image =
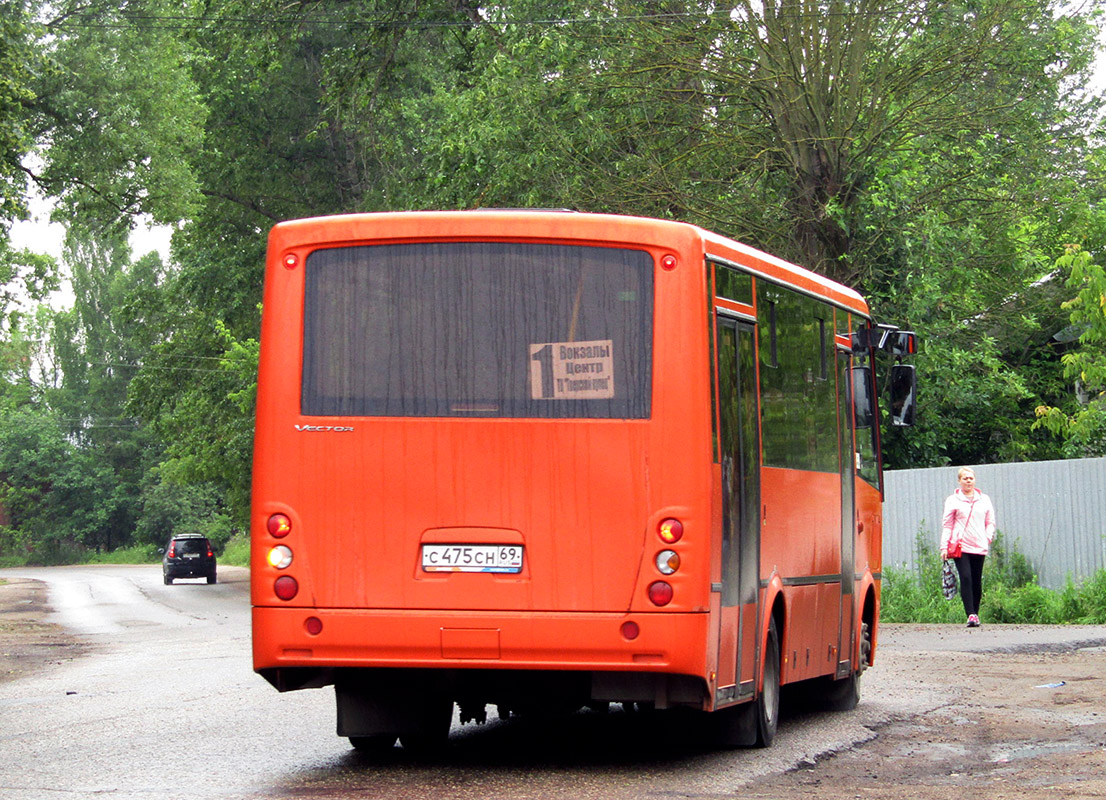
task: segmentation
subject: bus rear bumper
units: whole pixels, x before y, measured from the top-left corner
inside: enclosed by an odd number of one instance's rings
[[[260,672],[277,668],[341,669],[350,668],[532,669],[676,673],[707,678],[708,613],[655,613],[470,612],[366,610],[254,607],[252,612],[254,669]],[[630,639],[634,627],[625,623],[635,623],[637,635]]]

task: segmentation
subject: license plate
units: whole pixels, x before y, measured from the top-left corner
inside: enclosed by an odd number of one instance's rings
[[[186,559],[195,559],[199,557],[199,553],[187,553],[182,556]]]
[[[522,569],[523,545],[475,545],[423,544],[422,549],[422,569],[427,572],[461,572],[520,573]]]

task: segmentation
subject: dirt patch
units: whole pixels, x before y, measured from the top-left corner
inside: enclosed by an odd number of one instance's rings
[[[0,579],[0,683],[11,681],[29,674],[40,674],[45,670],[78,658],[90,651],[91,647],[59,626],[42,621],[50,611],[46,588],[41,582],[17,578]]]
[[[914,680],[945,681],[954,689],[955,701],[927,714],[892,721],[876,731],[877,737],[857,748],[800,765],[790,772],[757,781],[748,797],[784,800],[791,798],[867,798],[925,800],[971,792],[978,798],[1041,800],[1063,794],[1066,800],[1106,797],[1106,648],[1067,649],[1060,646],[1059,652],[1011,653],[884,653],[885,657],[910,658]]]

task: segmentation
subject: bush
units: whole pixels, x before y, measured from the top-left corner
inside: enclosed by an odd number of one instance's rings
[[[1099,570],[1079,587],[1075,586],[1070,577],[1061,596],[1063,604],[1065,618],[1081,624],[1106,624],[1106,570]]]
[[[883,573],[881,596],[881,620],[885,622],[924,623],[941,623],[962,622],[963,609],[958,596],[951,601],[945,600],[941,590],[941,576],[940,561],[936,561],[935,567],[923,569],[919,575],[915,570],[887,568]]]
[[[985,577],[984,593],[981,611],[981,618],[988,622],[1019,624],[1057,624],[1065,621],[1062,616],[1063,604],[1059,593],[1040,586],[1034,582],[1023,586],[1011,587],[1002,583],[988,584]]]
[[[1028,586],[1036,582],[1036,575],[1027,557],[1017,551],[1016,546],[1008,545],[1002,533],[998,532],[993,540],[990,552],[985,566],[990,572],[989,579],[1000,581],[1003,585],[1015,588]]]
[[[250,555],[250,541],[248,536],[243,534],[236,534],[228,540],[220,558],[220,562],[227,565],[248,567]]]
[[[1077,587],[1070,578],[1061,593],[1039,586],[1030,561],[998,535],[984,567],[984,589],[979,617],[985,622],[1019,624],[1106,624],[1106,570],[1101,570]],[[941,563],[934,544],[920,531],[917,543],[918,565],[915,569],[888,567],[884,569],[881,593],[881,621],[895,623],[962,623],[964,619],[963,607],[959,595],[946,601],[941,591]]]

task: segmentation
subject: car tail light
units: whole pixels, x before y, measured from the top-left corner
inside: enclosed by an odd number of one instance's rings
[[[214,556],[213,550],[210,544],[210,542],[207,547],[207,558],[213,558]]]
[[[662,581],[657,581],[649,585],[647,592],[650,602],[657,606],[664,606],[672,601],[674,592],[672,586],[666,582]]]
[[[298,594],[298,584],[296,580],[289,576],[280,576],[274,583],[274,591],[279,599],[287,601],[291,600]]]
[[[681,522],[673,518],[669,518],[662,521],[658,527],[658,535],[662,541],[668,544],[673,544],[679,541],[683,535],[683,526]]]
[[[176,542],[172,541],[170,544],[167,555],[168,558],[173,558],[176,556],[175,551],[175,546]]]
[[[292,527],[290,518],[286,514],[277,513],[270,516],[267,522],[267,529],[270,535],[276,538],[282,538],[288,535],[291,531]]]
[[[626,621],[621,625],[620,632],[625,639],[629,641],[635,640],[640,634],[640,627],[635,621]]]
[[[322,632],[323,624],[321,620],[317,617],[312,616],[306,619],[304,625],[305,630],[309,635],[316,636]]]

